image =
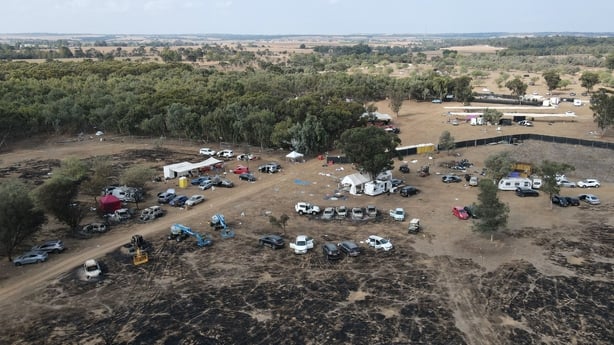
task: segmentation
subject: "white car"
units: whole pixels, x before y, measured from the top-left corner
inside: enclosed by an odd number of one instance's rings
[[[532,127],[533,125],[534,124],[530,121],[526,120],[522,120],[518,122],[518,125],[528,127]]]
[[[403,208],[397,208],[393,210],[391,210],[389,211],[389,215],[396,221],[404,221],[405,217],[405,212]]]
[[[300,235],[298,236],[297,236],[295,241],[289,244],[290,248],[294,250],[295,254],[306,254],[308,250],[313,248],[314,246],[314,239],[305,235]]]
[[[92,259],[90,259],[85,261],[84,266],[84,271],[86,279],[98,278],[101,274],[102,272],[101,268],[99,264],[96,260]]]
[[[295,208],[296,212],[302,215],[305,214],[310,214],[315,215],[319,213],[321,211],[319,207],[306,202],[298,202],[295,206]]]
[[[583,194],[578,196],[578,199],[586,202],[592,205],[598,205],[600,204],[600,200],[596,195],[590,194]]]
[[[226,149],[224,150],[220,150],[222,151],[217,152],[217,156],[219,157],[226,158],[233,158],[234,156],[234,154],[232,150]]]
[[[212,148],[202,148],[199,150],[199,154],[203,155],[214,156],[216,153],[216,151],[211,149]]]
[[[561,187],[570,188],[575,188],[576,186],[576,184],[575,183],[565,179],[560,179],[562,180],[557,181],[557,185]]]
[[[585,188],[591,187],[598,188],[600,187],[600,182],[596,179],[587,179],[579,181],[576,183],[578,187]]]
[[[393,245],[392,244],[389,240],[379,236],[373,235],[372,235],[366,240],[367,244],[371,247],[373,247],[376,249],[381,249],[385,251],[388,251],[393,249]]]
[[[205,199],[203,195],[194,195],[190,197],[185,203],[186,206],[193,206],[203,202]]]
[[[322,219],[333,219],[335,216],[335,209],[332,207],[326,207],[323,212],[322,215]]]

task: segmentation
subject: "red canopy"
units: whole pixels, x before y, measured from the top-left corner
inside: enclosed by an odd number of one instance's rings
[[[116,210],[121,208],[122,205],[120,200],[116,197],[112,195],[106,195],[102,197],[101,197],[99,201],[99,210],[103,213],[112,213]]]

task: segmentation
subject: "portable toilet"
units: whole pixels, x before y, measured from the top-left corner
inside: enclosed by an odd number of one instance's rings
[[[179,178],[179,188],[187,188],[189,184],[187,177],[183,176]]]

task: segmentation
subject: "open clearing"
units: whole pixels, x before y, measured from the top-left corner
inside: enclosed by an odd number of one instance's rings
[[[501,192],[500,198],[510,206],[509,229],[491,239],[472,232],[470,222],[452,217],[451,206],[469,204],[477,200],[477,190],[462,184],[443,184],[438,173],[448,173],[438,163],[458,158],[441,154],[406,157],[412,173],[394,175],[423,190],[419,195],[404,199],[397,194],[374,197],[345,195],[333,199],[339,179],[353,171],[350,165],[328,165],[314,158],[302,163],[283,162],[283,152],[260,152],[262,160],[249,163],[252,168],[262,161],[277,160],[284,166],[281,174],[257,174],[256,183],[243,182],[230,175],[237,187],[204,191],[206,202],[189,210],[167,208],[169,214],[151,223],[114,226],[108,233],[88,239],[64,238],[69,249],[42,264],[16,268],[6,261],[0,263],[0,303],[4,316],[0,344],[274,344],[611,344],[614,336],[611,326],[613,280],[614,208],[614,158],[611,151],[529,141],[518,145],[497,145],[457,151],[476,165],[468,172],[481,171],[484,157],[502,149],[534,161],[545,159],[565,161],[577,166],[570,179],[597,177],[603,182],[602,188],[592,191],[603,200],[600,206],[551,207],[547,197],[519,198],[510,192]],[[10,177],[48,160],[109,155],[119,164],[149,163],[157,167],[186,158],[198,159],[196,144],[172,142],[157,146],[157,141],[131,139],[58,143],[57,139],[44,143],[26,143],[0,157],[0,168],[19,167]],[[492,126],[447,125],[442,105],[406,103],[395,122],[401,129],[402,145],[435,142],[445,128],[458,140],[498,135]],[[365,207],[374,203],[383,215],[379,219],[358,221],[344,220],[326,221],[293,213],[297,201],[307,201],[323,206]],[[268,223],[269,213],[278,217],[284,212],[290,216],[285,237],[287,243],[300,233],[315,237],[317,247],[305,256],[295,255],[288,247],[275,251],[257,246],[261,234],[281,232]],[[506,127],[501,130],[508,134],[528,131],[595,139],[593,120],[583,107],[576,122],[538,122],[534,128]],[[344,239],[356,240],[364,250],[360,256],[331,263],[324,259],[320,247],[325,241],[338,242]],[[172,223],[183,223],[201,232],[213,235],[214,246],[201,249],[190,239],[180,243],[165,240]],[[136,267],[121,248],[134,233],[143,235],[153,246],[148,264]],[[403,206],[411,218],[420,218],[425,229],[417,235],[407,234],[408,221],[394,223],[387,215],[389,209]],[[211,215],[222,212],[238,236],[225,241],[207,225]],[[81,280],[80,265],[93,256],[103,264],[104,278],[96,282]],[[379,253],[363,244],[371,233],[391,238],[396,250]],[[154,204],[154,194],[174,185],[175,181],[151,183],[149,200],[140,206]],[[423,164],[431,164],[431,176],[420,179],[415,172]],[[44,235],[51,238],[62,231],[51,223]],[[582,191],[566,189],[564,195],[576,195]],[[189,187],[185,194],[201,193],[194,187]],[[379,111],[389,112],[381,101]]]

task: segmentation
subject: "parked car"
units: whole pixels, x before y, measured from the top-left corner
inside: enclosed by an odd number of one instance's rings
[[[347,207],[344,205],[343,205],[336,207],[336,209],[335,210],[337,214],[337,218],[341,219],[345,219],[347,216]]]
[[[269,163],[261,165],[258,167],[258,171],[265,173],[275,173],[281,170],[281,165],[275,162],[269,162]]]
[[[272,249],[276,249],[283,248],[284,246],[284,242],[283,238],[277,235],[265,235],[260,238],[259,241],[260,246],[267,246],[271,248]]]
[[[478,186],[479,184],[479,177],[477,176],[470,176],[469,183],[470,186]]]
[[[48,256],[48,253],[44,251],[32,251],[24,253],[24,254],[13,259],[13,264],[16,266],[20,266],[26,264],[41,263],[47,260]]]
[[[165,214],[164,210],[159,206],[151,206],[146,208],[141,211],[140,220],[143,221],[149,221],[161,217]]]
[[[403,180],[395,178],[393,178],[390,180],[391,184],[392,187],[396,187],[401,185],[405,182]]]
[[[532,127],[533,125],[533,123],[531,121],[527,120],[522,120],[518,122],[518,125],[528,127]]]
[[[600,182],[596,179],[585,179],[577,182],[577,186],[583,188],[587,188],[591,187],[598,188],[600,187]]]
[[[403,186],[400,190],[400,195],[403,197],[409,197],[409,196],[418,194],[421,191],[415,187],[411,186]]]
[[[82,231],[86,233],[104,233],[104,232],[108,231],[108,227],[105,223],[101,223],[95,222],[97,223],[92,223],[82,226]]]
[[[442,102],[442,100],[437,98],[435,100],[434,98],[431,102],[435,104],[441,104]]]
[[[220,179],[217,184],[217,186],[221,187],[230,188],[234,187],[234,183],[233,182],[229,180],[224,178],[225,179]]]
[[[371,247],[373,247],[376,249],[381,249],[385,251],[393,250],[393,246],[390,240],[382,238],[382,237],[374,235],[372,235],[366,240],[367,244]]]
[[[300,235],[296,237],[295,241],[289,244],[290,248],[294,250],[295,254],[306,254],[308,250],[313,248],[314,246],[314,239],[305,235]]]
[[[462,182],[462,178],[456,175],[446,175],[442,176],[442,182],[447,183],[457,183]]]
[[[366,209],[366,213],[368,217],[374,218],[377,217],[378,211],[375,205],[367,205]]]
[[[216,151],[209,148],[202,148],[199,150],[199,154],[201,155],[205,155],[212,156],[216,155]]]
[[[358,256],[360,253],[360,248],[354,241],[346,240],[339,243],[338,246],[341,252],[345,253],[348,256]]]
[[[322,219],[329,220],[334,218],[335,214],[335,209],[332,207],[326,207],[322,213]]]
[[[465,206],[463,207],[465,211],[466,211],[470,218],[477,219],[478,219],[478,214],[477,216],[476,210],[474,205],[470,205],[472,206]]]
[[[173,200],[172,199],[169,203],[170,206],[179,207],[183,206],[188,199],[188,197],[184,195],[178,195],[180,196],[176,196]]]
[[[389,213],[390,217],[391,217],[396,221],[404,221],[405,217],[405,212],[403,208],[395,208],[397,209],[390,210]]]
[[[328,259],[331,260],[337,260],[341,258],[340,252],[337,246],[333,243],[327,242],[328,243],[324,243],[322,247],[324,256]]]
[[[211,177],[209,176],[200,176],[191,180],[191,185],[200,186],[203,182],[211,180]]]
[[[399,166],[399,170],[400,172],[405,174],[410,173],[410,169],[408,165],[407,164],[403,164]]]
[[[557,181],[557,185],[561,187],[571,188],[575,188],[576,186],[577,185],[573,182],[569,181],[565,179],[562,179]]]
[[[252,182],[256,181],[256,177],[253,174],[249,173],[243,173],[239,175],[239,179],[247,181]]]
[[[200,189],[202,190],[206,190],[212,187],[214,184],[212,180],[205,180],[207,181],[203,181],[199,186]]]
[[[241,154],[237,156],[237,160],[244,161],[253,160],[257,157],[250,153],[248,154]]]
[[[50,240],[34,246],[30,250],[34,252],[41,251],[49,253],[60,253],[64,251],[65,249],[63,242],[60,240]]]
[[[518,187],[515,191],[516,195],[522,197],[530,196],[535,197],[539,196],[539,192],[533,189],[529,188],[525,188]]]
[[[205,201],[205,199],[203,195],[193,195],[185,201],[185,205],[188,206],[192,206],[196,205]]]
[[[92,259],[90,259],[85,261],[84,266],[84,271],[86,279],[98,278],[101,274],[102,272],[101,268],[99,264],[96,260]]]
[[[460,219],[464,220],[469,219],[470,216],[463,206],[454,206],[452,209],[452,211],[453,215]]]
[[[569,205],[569,203],[565,197],[562,197],[558,195],[553,195],[551,199],[551,202],[561,207],[568,207]]]
[[[596,195],[592,194],[581,194],[583,195],[579,195],[578,198],[579,200],[587,202],[589,204],[594,205],[598,205],[600,204],[600,200]]]
[[[362,208],[358,207],[355,207],[351,209],[351,218],[354,220],[359,220],[363,219],[364,215]]]
[[[233,170],[230,170],[235,174],[239,174],[248,173],[250,172],[248,167],[246,166],[241,165],[237,165]]]
[[[570,206],[579,206],[580,204],[580,200],[578,198],[566,196],[564,198],[566,199]]]
[[[166,191],[168,192],[163,192],[158,194],[158,202],[164,204],[168,203],[172,200],[177,196],[174,192],[172,192]]]
[[[218,151],[216,155],[219,157],[224,158],[233,158],[234,156],[234,155],[233,151],[228,149],[223,149],[225,150]]]

